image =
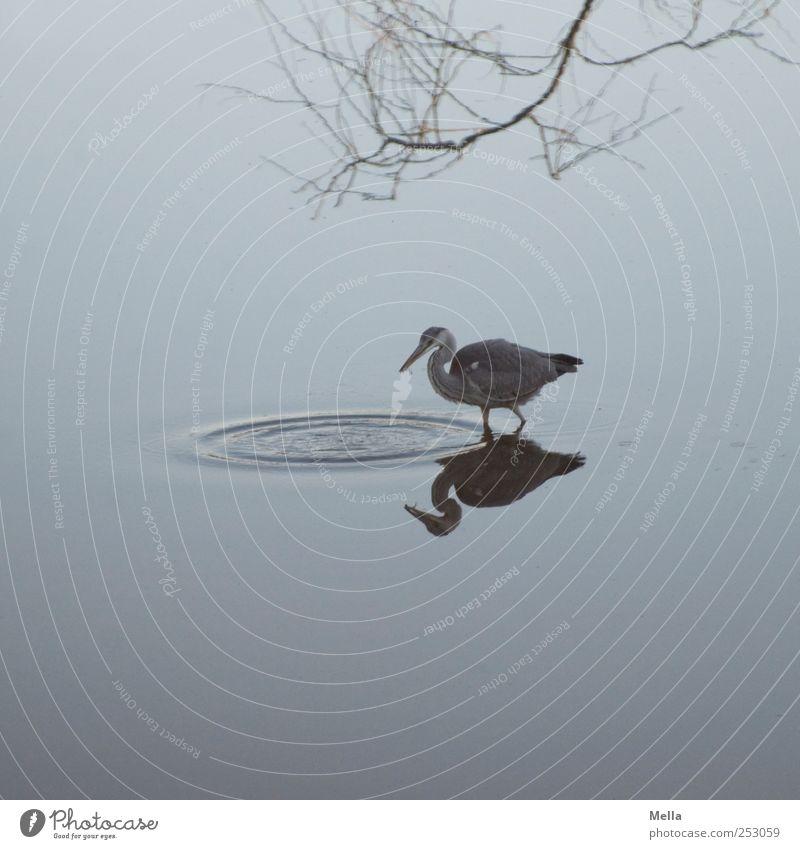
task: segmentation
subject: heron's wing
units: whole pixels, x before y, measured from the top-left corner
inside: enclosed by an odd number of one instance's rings
[[[458,351],[451,366],[451,374],[459,372],[466,384],[471,386],[483,396],[497,403],[507,402],[512,403],[521,397],[536,392],[545,384],[556,379],[560,373],[548,354],[540,352],[500,339],[491,339],[465,346]]]

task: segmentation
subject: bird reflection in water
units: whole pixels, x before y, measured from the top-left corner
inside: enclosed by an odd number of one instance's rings
[[[431,489],[431,498],[435,512],[426,512],[414,506],[404,505],[404,509],[423,523],[430,533],[437,536],[449,535],[459,524],[462,517],[462,504],[472,507],[493,507],[506,506],[522,498],[552,478],[566,474],[584,465],[585,457],[580,454],[566,454],[546,451],[539,445],[516,434],[508,434],[475,448],[436,460],[444,467],[434,480]],[[457,499],[449,497],[451,487],[455,487]]]

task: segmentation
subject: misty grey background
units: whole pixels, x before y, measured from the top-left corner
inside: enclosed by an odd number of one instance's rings
[[[197,25],[224,3],[85,3],[5,3],[0,14],[3,171],[0,177],[0,260],[9,280],[2,338],[0,649],[0,793],[6,797],[503,797],[795,797],[798,778],[798,407],[773,444],[798,365],[797,69],[737,44],[719,45],[710,54],[662,53],[620,90],[634,112],[637,90],[657,71],[654,112],[681,109],[624,150],[640,164],[604,155],[554,181],[545,175],[526,130],[497,135],[439,179],[404,186],[396,203],[349,202],[314,219],[294,181],[263,160],[272,156],[299,170],[328,156],[298,110],[249,101],[202,85],[223,81],[259,89],[280,83],[256,9],[234,5],[211,25]],[[461,344],[498,335],[586,360],[577,377],[564,377],[533,432],[542,447],[587,455],[585,467],[547,484],[509,508],[469,509],[451,536],[436,539],[402,510],[402,500],[429,506],[434,455],[398,463],[337,467],[333,489],[317,466],[289,470],[210,462],[196,456],[191,389],[199,387],[199,433],[263,416],[390,409],[397,368],[432,323],[450,327]],[[505,25],[511,43],[526,44],[538,11],[497,2],[461,4],[466,25]],[[659,194],[685,245],[697,317],[690,322],[672,240],[652,196]],[[420,363],[402,412],[456,413],[430,390]],[[648,531],[640,527],[673,473],[699,413],[705,415],[688,462]],[[565,621],[571,626],[504,685],[478,692]],[[158,92],[115,139],[95,152],[89,146],[155,86]],[[330,300],[289,344],[305,312],[334,285],[365,276],[367,281]],[[149,508],[175,575],[171,598],[162,591],[164,571],[142,510]],[[520,572],[468,616],[453,614],[514,566]],[[611,26],[635,33],[631,9],[617,2],[603,10]],[[748,286],[752,286],[752,348],[740,376]],[[49,458],[56,457],[64,528],[56,526]],[[85,419],[78,425],[78,368],[86,348]],[[771,46],[792,52],[792,13]],[[521,243],[523,237],[539,249],[564,286]],[[164,219],[144,250],[136,249],[161,210]],[[593,175],[620,197],[615,204],[591,184]],[[205,345],[199,379],[192,383],[198,341]],[[635,428],[652,412],[634,455]],[[454,210],[497,223],[471,224]],[[682,74],[713,108],[694,99]],[[454,625],[424,634],[449,615]],[[55,391],[48,432],[48,384]]]

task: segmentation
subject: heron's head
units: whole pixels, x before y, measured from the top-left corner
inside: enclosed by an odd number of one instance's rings
[[[441,327],[430,327],[423,332],[420,337],[419,343],[416,348],[400,368],[400,372],[407,370],[414,362],[433,349],[444,347],[448,349],[452,357],[455,353],[456,342],[453,334],[445,328]]]
[[[405,504],[403,509],[422,522],[431,534],[437,536],[445,536],[451,533],[460,523],[463,511],[459,503],[454,499],[449,498],[440,505],[443,515],[439,515],[434,512],[426,512],[419,509],[415,506]]]

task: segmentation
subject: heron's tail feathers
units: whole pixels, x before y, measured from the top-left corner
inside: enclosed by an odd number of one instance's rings
[[[574,356],[560,353],[558,354],[549,354],[549,358],[556,370],[559,376],[566,373],[573,373],[577,371],[577,366],[582,365],[583,360]]]

